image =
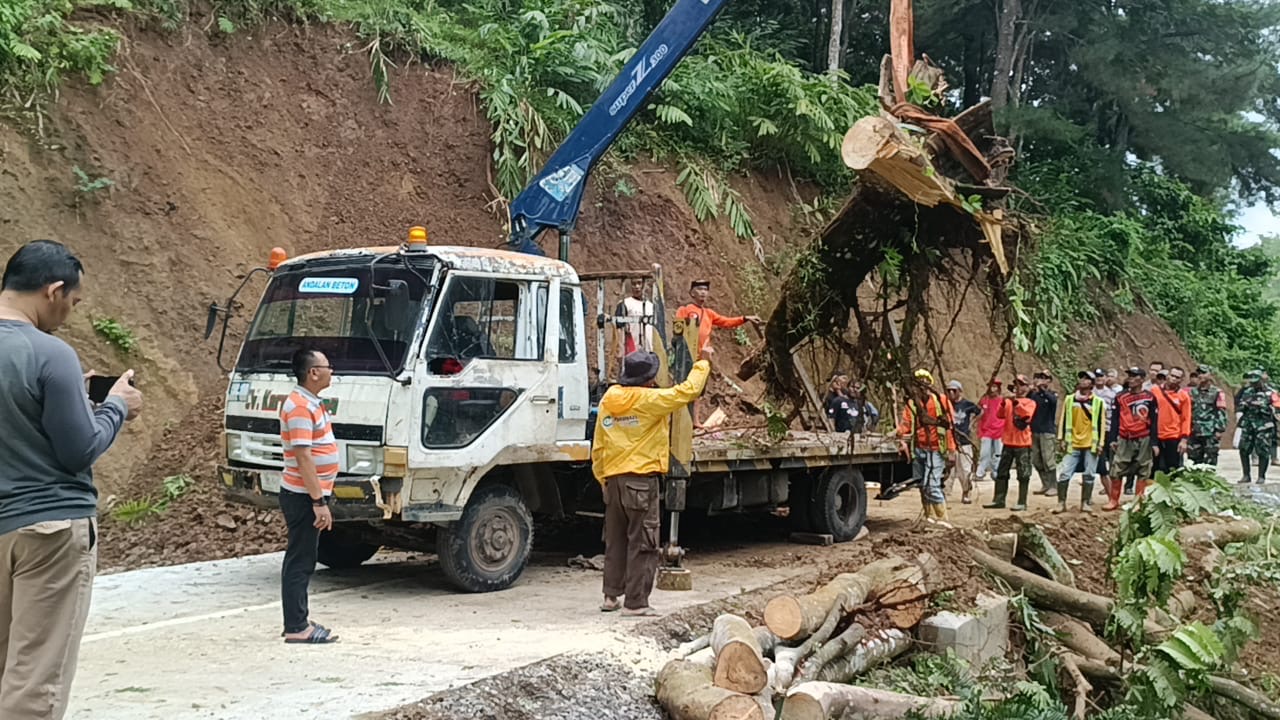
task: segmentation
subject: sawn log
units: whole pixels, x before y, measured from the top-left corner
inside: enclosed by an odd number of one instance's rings
[[[703,665],[682,660],[672,660],[663,667],[656,679],[656,696],[659,703],[674,720],[764,720],[764,714],[756,698],[714,686],[712,669]]]

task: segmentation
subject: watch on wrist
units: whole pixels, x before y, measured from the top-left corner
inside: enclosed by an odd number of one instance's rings
[[[318,499],[312,498],[312,505],[315,507],[322,507],[327,506],[328,502],[327,496],[322,496]]]

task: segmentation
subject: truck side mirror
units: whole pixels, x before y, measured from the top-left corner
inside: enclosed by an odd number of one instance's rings
[[[384,317],[384,324],[389,328],[399,330],[405,327],[410,307],[409,290],[407,282],[399,279],[391,279],[388,283],[387,293],[383,309]]]
[[[211,336],[217,322],[218,317],[220,313],[220,309],[216,302],[211,302],[209,306],[204,335],[204,339],[208,340]]]

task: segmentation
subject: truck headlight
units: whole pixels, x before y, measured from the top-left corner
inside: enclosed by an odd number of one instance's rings
[[[378,447],[368,446],[351,445],[346,448],[346,458],[347,472],[353,474],[373,474],[377,473]]]
[[[234,433],[226,433],[226,450],[227,458],[231,460],[244,460],[243,439],[242,434]]]

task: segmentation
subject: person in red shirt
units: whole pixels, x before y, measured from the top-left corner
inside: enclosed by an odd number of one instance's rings
[[[1002,438],[1003,449],[996,475],[993,502],[982,506],[987,509],[1001,509],[1005,507],[1011,469],[1016,463],[1018,480],[1018,502],[1010,509],[1014,511],[1025,511],[1032,470],[1031,448],[1032,444],[1031,421],[1036,409],[1036,403],[1027,396],[1031,387],[1025,375],[1017,375],[1014,379],[1010,396],[1004,399],[998,411],[998,416],[1005,421]]]
[[[898,427],[899,449],[912,463],[913,481],[919,483],[922,504],[926,519],[946,523],[948,519],[945,494],[943,488],[943,470],[949,462],[948,455],[956,450],[952,427],[954,409],[949,399],[935,390],[933,377],[927,370],[919,369],[914,374],[914,385],[903,409],[901,421]]]
[[[1159,409],[1152,392],[1142,389],[1146,371],[1138,367],[1131,367],[1126,372],[1125,390],[1117,396],[1113,407],[1109,433],[1109,443],[1113,450],[1112,483],[1108,491],[1109,501],[1104,510],[1118,510],[1123,480],[1133,476],[1137,479],[1137,494],[1142,495],[1152,475],[1153,456],[1158,456],[1160,449],[1156,443],[1159,423]]]
[[[975,480],[985,480],[989,474],[994,479],[1000,462],[1003,445],[1002,441],[1006,420],[998,415],[1003,402],[1001,395],[1002,383],[998,378],[992,378],[985,393],[978,401],[980,412],[978,417],[980,445],[979,460]]]
[[[1182,386],[1185,376],[1185,369],[1175,366],[1169,369],[1163,386],[1153,385],[1150,390],[1157,404],[1159,420],[1157,431],[1157,442],[1160,451],[1155,458],[1154,471],[1169,473],[1181,467],[1191,433],[1192,405],[1190,395]]]

